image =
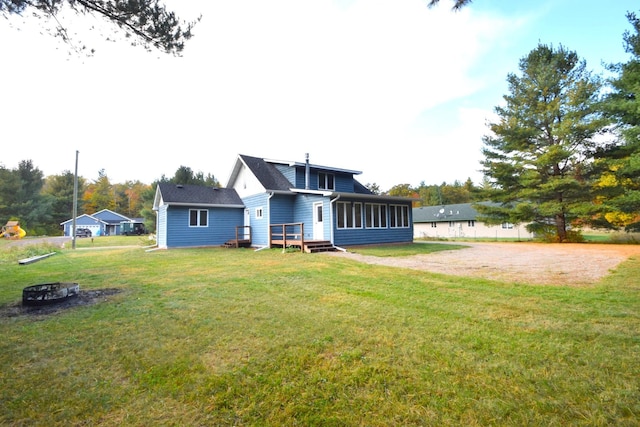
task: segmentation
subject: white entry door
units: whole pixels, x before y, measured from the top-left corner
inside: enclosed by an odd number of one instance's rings
[[[323,202],[315,202],[313,205],[313,240],[324,240],[323,211]]]
[[[249,239],[250,235],[250,229],[246,227],[250,227],[250,210],[247,208],[244,213],[244,224],[243,224],[245,228],[243,228],[243,236],[240,237],[243,239]]]

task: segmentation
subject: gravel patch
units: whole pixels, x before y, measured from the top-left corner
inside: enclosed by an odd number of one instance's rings
[[[464,243],[468,248],[404,257],[383,257],[367,256],[350,252],[334,252],[330,254],[367,263],[420,270],[451,275],[476,277],[511,282],[547,285],[561,285],[584,286],[595,284],[608,274],[622,262],[631,257],[640,255],[640,245],[565,244],[523,243]]]

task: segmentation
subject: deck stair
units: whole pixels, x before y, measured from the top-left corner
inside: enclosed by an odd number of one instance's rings
[[[251,230],[250,226],[236,226],[235,239],[230,239],[225,242],[221,246],[225,248],[247,248],[251,247],[252,242],[251,237]]]
[[[309,253],[326,252],[331,251],[335,251],[337,250],[333,244],[329,241],[306,241],[304,244],[304,252]]]
[[[251,247],[251,240],[243,240],[231,239],[222,244],[221,246],[225,248],[246,248]]]

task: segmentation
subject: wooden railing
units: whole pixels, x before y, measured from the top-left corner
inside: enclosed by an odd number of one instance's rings
[[[275,245],[281,246],[285,248],[288,246],[300,246],[301,252],[304,248],[304,223],[289,223],[287,224],[274,224],[270,225],[269,236],[269,246],[272,247]]]
[[[242,241],[240,240],[247,241],[251,241],[251,227],[249,226],[236,226],[236,241]]]

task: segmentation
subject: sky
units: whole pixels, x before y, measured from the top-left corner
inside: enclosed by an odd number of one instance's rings
[[[303,163],[307,152],[311,163],[363,172],[356,178],[363,184],[376,183],[383,192],[401,183],[413,186],[481,180],[482,138],[489,133],[487,123],[496,120],[494,109],[508,92],[506,81],[508,73],[518,73],[518,62],[540,43],[574,50],[596,74],[608,75],[604,64],[626,62],[622,34],[632,29],[626,17],[627,11],[640,12],[638,0],[476,0],[459,12],[451,11],[452,0],[442,0],[436,8],[427,7],[428,0],[204,0],[198,1],[168,0],[164,3],[186,21],[202,16],[180,58],[132,45],[126,40],[104,41],[115,37],[101,19],[62,13],[60,19],[75,40],[71,46],[43,31],[42,22],[28,15],[0,19],[0,62],[4,81],[0,93],[0,165],[15,169],[21,160],[29,160],[47,176],[74,170],[78,150],[78,174],[91,182],[97,179],[102,169],[112,183],[139,181],[149,184],[163,176],[172,177],[180,165],[214,176],[225,186],[238,154]],[[96,50],[93,56],[78,54],[72,49],[84,44]]]

